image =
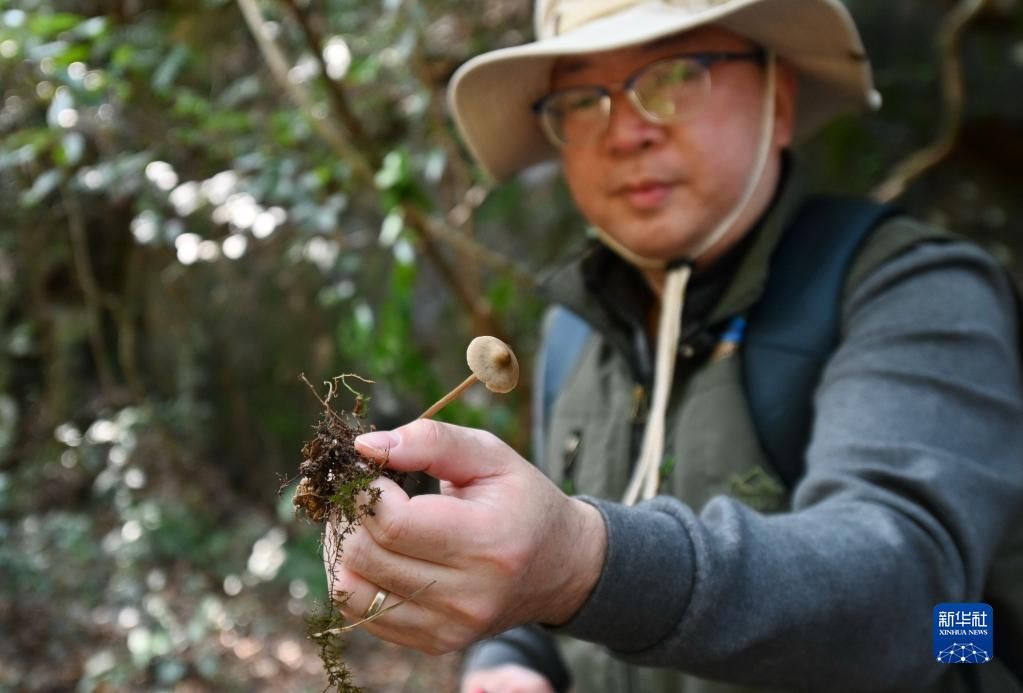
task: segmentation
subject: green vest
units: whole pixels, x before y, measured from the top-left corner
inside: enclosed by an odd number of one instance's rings
[[[762,512],[778,512],[789,508],[789,491],[772,469],[759,444],[742,383],[739,355],[734,350],[715,354],[695,367],[680,358],[668,410],[665,457],[674,463],[661,485],[660,493],[676,497],[698,511],[714,496],[729,495]],[[599,331],[589,339],[572,374],[566,380],[551,413],[543,464],[553,480],[574,493],[609,499],[621,499],[627,486],[638,437],[642,435],[644,395],[623,355]],[[671,670],[636,667],[621,662],[599,645],[565,638],[559,644],[573,676],[575,693],[737,693],[749,689],[690,676]],[[767,274],[768,260],[798,199],[785,195],[740,263],[734,279],[712,312],[709,325],[746,311],[759,299]],[[884,222],[865,243],[847,277],[845,297],[879,264],[918,243],[946,238],[945,234],[901,217]],[[999,625],[1008,621],[1023,623],[1023,556],[1023,528],[1008,540],[1016,547],[993,565],[988,591],[998,595],[997,613]],[[948,692],[977,690],[1004,693],[1023,690],[1004,665],[996,661],[982,666],[954,667],[930,690]]]

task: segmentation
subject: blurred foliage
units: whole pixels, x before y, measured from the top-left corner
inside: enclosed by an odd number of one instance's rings
[[[316,532],[293,519],[288,498],[275,497],[279,475],[292,474],[318,408],[297,374],[319,381],[349,371],[374,379],[370,420],[382,427],[407,421],[464,376],[464,345],[484,326],[512,341],[528,373],[542,304],[523,275],[540,272],[575,243],[582,226],[553,167],[538,168],[492,191],[469,162],[445,114],[444,86],[456,66],[480,50],[521,42],[531,34],[527,0],[498,0],[468,5],[454,0],[260,0],[264,34],[284,52],[289,82],[309,95],[299,108],[274,77],[236,2],[228,0],[0,0],[0,559],[0,690],[312,690],[323,683],[299,617],[324,591]],[[952,155],[910,186],[903,203],[920,215],[974,235],[1006,260],[1019,255],[1023,150],[1023,68],[1023,10],[1016,1],[992,2],[963,39],[967,97],[964,130]],[[826,189],[869,191],[901,159],[934,138],[940,98],[934,35],[951,1],[849,2],[863,29],[887,108],[872,119],[843,118],[804,148],[805,163]],[[528,385],[509,397],[494,398],[479,389],[443,416],[492,430],[525,450],[528,433]],[[405,671],[400,690],[436,690],[450,668],[434,676]],[[358,155],[343,155],[322,133],[329,124]],[[527,272],[515,272],[472,244],[488,249]]]

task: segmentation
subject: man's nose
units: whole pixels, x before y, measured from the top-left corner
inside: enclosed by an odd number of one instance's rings
[[[627,155],[650,147],[664,140],[666,133],[664,125],[652,122],[642,114],[624,91],[618,91],[613,97],[606,130],[604,134],[604,144],[612,154]]]

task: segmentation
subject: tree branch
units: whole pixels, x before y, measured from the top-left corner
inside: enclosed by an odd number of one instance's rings
[[[448,69],[439,73],[435,72],[426,51],[428,40],[424,28],[425,22],[420,20],[422,9],[417,2],[402,3],[401,10],[415,33],[415,39],[409,63],[411,72],[429,95],[426,126],[431,137],[440,142],[442,149],[445,153],[445,167],[439,183],[443,187],[446,182],[450,198],[444,201],[450,208],[446,216],[448,223],[458,228],[465,237],[475,240],[476,230],[472,213],[484,200],[488,191],[474,185],[469,162],[464,157],[447,123],[447,110],[444,85],[448,77]],[[466,268],[465,281],[475,293],[482,292],[483,278],[482,268],[471,251],[456,245],[456,250],[460,256],[460,264]]]
[[[344,158],[358,162],[358,167],[365,178],[371,179],[375,159],[364,137],[365,130],[348,107],[348,100],[341,84],[328,79],[319,37],[306,18],[291,0],[282,0],[298,19],[309,47],[320,63],[322,78],[327,80],[327,88],[335,108],[340,108],[339,114],[353,137],[350,142],[333,126],[311,116],[315,103],[309,93],[299,85],[294,84],[288,77],[289,68],[282,51],[264,30],[265,22],[256,0],[237,0],[252,33],[274,77],[289,94],[298,107],[304,111],[320,135]],[[473,257],[503,271],[507,271],[515,265],[498,254],[484,248],[470,238],[451,229],[443,228],[431,222],[424,212],[406,201],[397,205],[408,227],[419,237],[424,253],[452,289],[457,299],[469,313],[476,330],[485,330],[508,341],[506,332],[497,323],[486,300],[468,286],[463,276],[441,251],[438,241],[443,241],[464,251],[471,249]],[[518,279],[529,277],[528,281],[532,286],[534,282],[528,272],[517,270],[512,273]]]
[[[876,187],[872,194],[879,201],[888,202],[902,194],[911,182],[946,158],[953,150],[960,130],[965,92],[961,64],[958,53],[961,36],[969,24],[985,6],[987,0],[962,0],[946,15],[936,40],[942,63],[942,85],[944,112],[938,134],[933,142],[911,154],[894,168],[886,180]]]
[[[85,298],[88,318],[90,344],[99,377],[100,383],[104,389],[111,389],[116,383],[115,370],[108,357],[109,351],[103,331],[103,309],[105,300],[95,278],[87,244],[85,226],[80,208],[74,195],[62,187],[61,192],[62,203],[67,217],[71,244],[73,265]]]
[[[330,77],[324,55],[322,39],[304,12],[299,8],[294,0],[281,0],[301,28],[310,51],[314,56],[319,66],[321,80],[325,86],[332,108],[345,127],[354,145],[374,169],[378,169],[380,165],[380,158],[374,149],[361,123],[349,106],[347,95],[341,85]]]
[[[287,60],[277,45],[266,32],[266,23],[256,0],[236,0],[245,20],[274,78],[304,115],[317,133],[346,161],[352,165],[358,175],[365,180],[372,180],[374,168],[361,153],[352,147],[331,120],[314,117],[315,103],[306,90],[290,79]]]
[[[473,262],[479,267],[485,267],[506,273],[526,288],[533,289],[538,285],[535,275],[526,268],[500,253],[489,249],[473,239],[447,225],[432,222],[420,210],[406,208],[405,211],[411,214],[408,218],[410,226],[420,229],[424,235],[428,235],[456,248],[465,255],[467,260]],[[471,203],[461,203],[460,206],[472,207]],[[472,198],[471,191],[466,195]]]

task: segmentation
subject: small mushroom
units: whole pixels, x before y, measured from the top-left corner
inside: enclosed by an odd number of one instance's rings
[[[452,401],[458,397],[478,380],[484,384],[488,390],[498,393],[508,393],[516,387],[519,375],[518,361],[510,347],[499,339],[489,336],[481,336],[472,340],[467,349],[466,358],[469,367],[472,372],[464,381],[426,410],[419,418],[430,418]]]

